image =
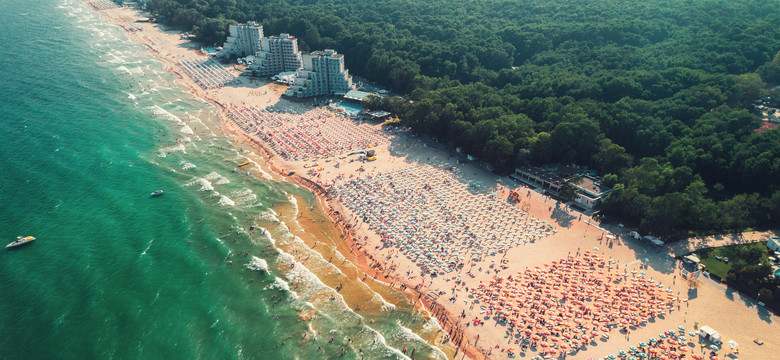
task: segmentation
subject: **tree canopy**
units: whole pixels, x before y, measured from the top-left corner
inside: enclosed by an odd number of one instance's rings
[[[286,32],[297,36],[302,51],[332,48],[344,54],[349,71],[391,88],[404,98],[372,99],[370,106],[381,106],[396,113],[419,133],[430,135],[492,164],[501,173],[522,164],[577,163],[598,169],[615,188],[604,204],[603,212],[659,235],[677,236],[706,232],[744,229],[753,226],[778,226],[780,218],[780,129],[757,133],[758,125],[750,111],[751,104],[764,94],[765,83],[780,83],[780,2],[772,0],[723,1],[719,0],[572,0],[563,2],[532,0],[395,0],[373,1],[332,0],[149,0],[148,8],[167,24],[196,34],[198,40],[208,44],[224,42],[230,22],[261,21],[267,34]]]

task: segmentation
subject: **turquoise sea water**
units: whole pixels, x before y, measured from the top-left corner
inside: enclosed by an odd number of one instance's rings
[[[3,245],[22,235],[33,235],[39,240],[21,248],[0,251],[0,359],[184,359],[359,358],[361,353],[367,358],[405,358],[400,348],[417,348],[417,358],[444,358],[443,353],[431,344],[439,329],[435,321],[424,319],[399,297],[386,299],[328,262],[289,230],[297,225],[279,218],[272,208],[296,209],[314,204],[314,196],[293,185],[265,180],[256,167],[234,171],[236,163],[245,161],[248,150],[238,148],[218,130],[214,108],[177,87],[160,62],[149,56],[143,47],[130,42],[119,28],[110,26],[80,0],[0,1],[0,37],[5,47],[0,59],[0,157],[0,239]],[[306,265],[293,266],[292,251],[307,258]],[[341,282],[351,289],[349,298],[332,289]],[[271,272],[265,275],[252,267],[266,261]],[[153,198],[148,193],[163,188],[167,194]],[[356,303],[374,311],[352,312]],[[343,350],[338,344],[353,339]]]

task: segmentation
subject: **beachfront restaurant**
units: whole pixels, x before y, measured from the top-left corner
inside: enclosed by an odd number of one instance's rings
[[[600,205],[602,200],[612,189],[601,185],[600,180],[587,175],[582,177],[582,181],[570,184],[578,190],[578,195],[574,200],[577,205],[586,209],[592,209]]]
[[[511,178],[525,183],[535,187],[540,187],[546,191],[557,195],[565,180],[560,176],[553,172],[545,171],[536,167],[526,166],[522,167],[516,168],[514,174],[510,175]]]

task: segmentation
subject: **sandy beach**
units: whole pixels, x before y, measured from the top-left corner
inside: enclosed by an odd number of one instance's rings
[[[761,240],[766,233],[712,237],[659,250],[631,239],[622,228],[602,225],[533,189],[494,175],[402,127],[358,122],[331,109],[314,107],[311,101],[281,98],[286,86],[241,76],[239,67],[217,65],[199,52],[199,46],[156,24],[136,22],[145,15],[127,8],[100,10],[109,23],[122,27],[133,41],[146,46],[192,93],[213,104],[222,120],[222,130],[263,157],[257,164],[270,179],[294,181],[310,189],[319,198],[321,209],[302,210],[298,222],[305,228],[328,232],[340,242],[315,249],[325,258],[343,258],[355,266],[349,273],[380,292],[400,292],[437,320],[447,335],[431,339],[450,357],[480,359],[529,358],[546,353],[552,358],[597,359],[647,343],[645,354],[652,349],[671,358],[671,350],[659,346],[678,347],[674,354],[710,358],[710,350],[701,347],[699,337],[687,335],[705,324],[723,334],[723,346],[717,353],[721,358],[770,359],[780,352],[779,319],[742,295],[709,279],[683,280],[679,262],[672,258],[702,247]],[[688,338],[676,344],[651,345],[649,340],[671,330],[682,332]],[[377,161],[362,161],[357,151],[376,150]],[[733,339],[738,343],[739,355],[734,355],[726,342]],[[521,292],[538,288],[539,293],[526,294],[528,303],[518,300]],[[618,307],[602,314],[594,305]],[[314,245],[318,240],[310,235],[303,240]],[[512,191],[520,195],[518,202],[509,198]],[[515,290],[507,284],[523,284]]]

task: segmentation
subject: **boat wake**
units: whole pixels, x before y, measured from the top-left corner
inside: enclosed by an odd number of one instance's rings
[[[155,238],[151,239],[146,248],[141,254],[143,256],[144,254],[145,256],[147,252],[150,248],[154,240],[154,239]]]

